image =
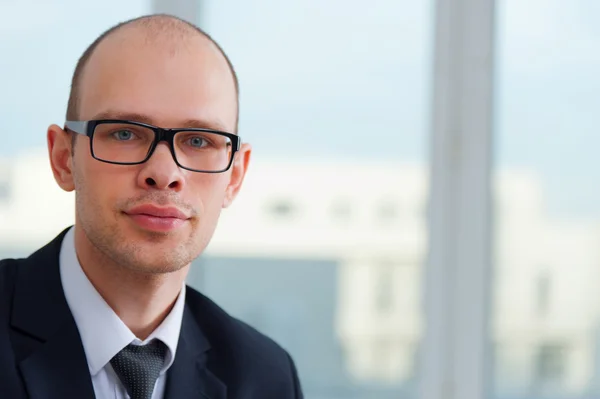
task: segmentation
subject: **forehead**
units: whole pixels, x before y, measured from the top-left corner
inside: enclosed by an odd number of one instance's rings
[[[79,115],[82,120],[93,119],[113,113],[145,116],[146,120],[165,127],[177,127],[184,121],[194,120],[205,121],[207,125],[218,124],[225,130],[234,131],[237,117],[237,95],[233,78],[226,60],[213,43],[198,34],[168,38],[154,37],[150,39],[140,31],[126,30],[109,36],[98,45],[84,68],[79,84]]]

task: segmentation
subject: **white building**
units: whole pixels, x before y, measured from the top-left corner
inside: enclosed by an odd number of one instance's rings
[[[427,171],[424,166],[389,162],[298,160],[253,161],[243,189],[233,206],[225,211],[207,253],[215,256],[232,258],[269,257],[314,260],[334,260],[338,265],[337,309],[333,329],[345,353],[345,369],[354,379],[368,383],[391,383],[411,380],[415,358],[424,326],[421,311],[421,272],[427,253]],[[549,219],[544,211],[544,194],[539,180],[531,172],[504,170],[497,176],[495,188],[495,273],[493,277],[492,340],[495,350],[494,368],[498,393],[553,393],[578,394],[594,387],[596,379],[600,307],[596,286],[600,280],[599,232],[596,225]],[[0,162],[0,250],[24,254],[42,245],[73,221],[74,196],[61,191],[53,181],[45,150]]]

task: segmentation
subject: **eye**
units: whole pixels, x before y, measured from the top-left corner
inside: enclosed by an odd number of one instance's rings
[[[196,148],[200,148],[204,147],[207,143],[205,139],[203,137],[197,136],[195,136],[188,139],[188,144]]]
[[[126,141],[130,140],[134,138],[134,134],[132,131],[128,130],[120,130],[113,133],[113,137],[120,141]]]

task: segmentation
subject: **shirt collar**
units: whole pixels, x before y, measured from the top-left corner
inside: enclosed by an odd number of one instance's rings
[[[100,295],[84,273],[78,260],[74,243],[74,228],[71,228],[65,235],[62,243],[59,262],[61,279],[66,300],[71,311],[79,331],[91,374],[93,377],[109,363],[112,358],[128,344],[143,345],[154,339],[162,341],[168,347],[164,365],[161,374],[165,372],[173,363],[179,338],[185,302],[185,283],[171,311],[163,321],[146,340],[142,341],[137,338]]]

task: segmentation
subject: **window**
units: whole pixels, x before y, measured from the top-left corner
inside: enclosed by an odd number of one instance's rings
[[[481,367],[480,352],[468,343],[482,340],[485,329],[479,329],[480,311],[492,291],[489,337],[495,352],[489,360],[493,377],[492,399],[530,399],[553,395],[554,399],[590,398],[600,396],[600,330],[599,269],[600,173],[596,151],[600,146],[597,118],[600,27],[597,23],[599,2],[554,0],[446,1],[375,0],[368,2],[305,0],[276,1],[155,0],[87,2],[50,0],[0,3],[0,15],[10,15],[0,28],[2,108],[0,157],[42,145],[39,134],[64,108],[71,71],[82,49],[109,25],[150,11],[156,5],[198,22],[224,46],[238,72],[242,88],[240,129],[255,148],[253,160],[277,160],[262,176],[273,186],[289,180],[277,171],[290,169],[303,178],[293,183],[307,195],[300,200],[285,187],[265,201],[245,202],[243,194],[257,188],[248,179],[234,208],[247,209],[224,225],[220,250],[210,250],[189,280],[232,313],[277,339],[296,359],[307,399],[415,399],[482,399],[487,368]],[[486,55],[495,54],[494,180],[494,223],[491,228],[477,223],[486,198],[468,192],[478,185],[465,177],[479,177],[490,169],[484,143],[476,141],[489,131],[482,129],[477,137],[448,134],[428,145],[431,130],[475,130],[482,115],[471,93],[488,90],[476,79],[493,68]],[[408,283],[410,294],[376,271],[382,254],[412,265],[398,270],[398,282],[417,281],[423,270],[421,260],[430,255],[442,270],[421,284]],[[409,185],[401,170],[409,160],[412,170],[445,172],[429,189],[452,196],[423,194],[429,183],[425,171]],[[469,277],[487,269],[488,261],[479,262],[490,228],[493,232],[494,278]],[[492,2],[497,5],[496,49],[477,46],[487,37]],[[381,187],[401,187],[407,207],[393,200],[381,204]],[[427,316],[434,332],[422,335],[417,316]],[[413,390],[419,380],[422,388],[433,380],[431,397]],[[0,200],[19,191],[0,182]],[[461,112],[437,112],[430,121],[431,103],[444,111],[453,110],[453,101]],[[317,184],[310,179],[332,168],[336,171]],[[433,55],[453,72],[431,68]],[[373,168],[372,160],[387,162],[395,168]],[[391,316],[375,323],[375,309]],[[396,221],[382,229],[372,229],[379,222]],[[492,290],[473,283],[492,280]],[[440,160],[452,152],[450,168]],[[282,221],[274,233],[268,220]],[[423,354],[421,369],[414,360],[417,353]],[[432,49],[436,30],[440,45]],[[339,194],[346,200],[330,205]],[[418,199],[408,193],[419,187]],[[41,68],[38,60],[52,60]],[[434,27],[434,14],[441,23]]]
[[[295,358],[307,398],[401,399],[413,397],[416,378],[414,352],[420,341],[420,331],[415,327],[420,301],[410,302],[410,318],[394,307],[395,288],[391,270],[379,273],[382,252],[396,263],[406,259],[424,259],[426,236],[424,214],[403,226],[377,229],[378,222],[395,222],[399,216],[394,199],[380,203],[390,189],[401,191],[405,176],[415,176],[409,189],[415,203],[425,202],[425,187],[429,93],[429,41],[432,31],[432,2],[377,0],[361,5],[340,0],[331,1],[311,0],[231,2],[203,0],[198,22],[224,47],[239,74],[241,85],[240,131],[254,147],[253,162],[271,166],[253,169],[231,211],[237,223],[219,227],[222,252],[207,253],[202,278],[190,280],[225,309],[277,339]],[[260,255],[226,240],[246,236],[254,248],[261,247]],[[255,203],[249,201],[268,183],[278,190]],[[254,217],[257,211],[279,222],[277,232],[261,224],[266,220]],[[380,320],[373,318],[380,308],[387,316]],[[386,336],[385,349],[373,349]],[[235,258],[224,249],[236,247]],[[387,351],[385,359],[376,359],[382,351]]]
[[[11,192],[10,176],[11,174],[10,166],[7,162],[2,162],[1,155],[0,156],[0,202],[6,202],[9,200]]]
[[[540,274],[537,280],[537,285],[535,289],[536,295],[536,305],[537,313],[540,317],[544,317],[548,314],[550,309],[551,287],[551,283],[550,274],[545,271]]]
[[[9,182],[0,180],[0,202],[6,202],[9,200],[10,196],[10,189]]]
[[[596,149],[600,147],[596,106],[600,101],[598,71],[600,67],[597,46],[600,39],[600,27],[594,17],[600,11],[596,2],[585,2],[503,0],[498,2],[497,106],[495,196],[501,206],[497,207],[494,230],[495,241],[494,304],[492,338],[496,346],[493,398],[509,396],[518,398],[551,396],[557,399],[592,397],[600,395],[598,354],[600,315],[600,298],[598,291],[600,276],[600,256],[598,251],[600,212],[600,171]]]
[[[394,225],[397,221],[399,214],[398,209],[399,203],[399,199],[395,201],[389,200],[380,203],[377,212],[377,217],[379,224],[385,226],[389,226]]]
[[[352,216],[352,207],[350,201],[346,200],[339,200],[334,202],[331,208],[331,214],[334,221],[338,224],[346,225],[350,220]]]
[[[532,391],[541,395],[555,395],[564,389],[564,382],[566,378],[567,364],[567,348],[559,344],[543,344],[538,349],[534,359],[535,375]]]
[[[396,282],[394,270],[394,266],[391,264],[385,263],[374,269],[377,283],[375,286],[374,294],[375,302],[375,307],[378,312],[384,315],[388,315],[394,308],[394,304],[395,292],[401,288],[394,282]]]
[[[297,211],[297,209],[291,201],[285,200],[273,200],[268,204],[267,209],[268,214],[273,217],[280,219],[281,218],[289,218],[295,215]]]
[[[2,21],[0,32],[0,50],[2,54],[0,69],[2,97],[0,103],[2,114],[0,121],[0,134],[2,141],[0,148],[0,157],[18,154],[26,154],[28,150],[44,147],[45,143],[40,132],[44,132],[49,123],[60,123],[60,118],[65,112],[71,75],[77,60],[85,48],[102,32],[115,23],[147,13],[151,10],[151,0],[138,0],[123,2],[115,0],[89,1],[83,2],[76,0],[51,0],[45,1],[31,0],[27,1],[0,1],[0,14]],[[22,90],[25,86],[43,95],[32,96],[30,90]],[[31,110],[36,110],[35,115],[31,115]]]

